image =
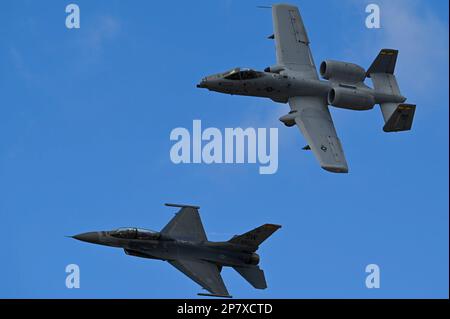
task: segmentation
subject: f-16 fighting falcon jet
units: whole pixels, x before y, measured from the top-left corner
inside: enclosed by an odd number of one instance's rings
[[[121,228],[111,231],[90,232],[77,235],[72,237],[78,240],[101,245],[123,248],[126,254],[138,257],[168,261],[169,263],[211,293],[209,294],[198,294],[204,296],[231,297],[228,292],[220,274],[223,266],[232,267],[254,287],[258,289],[263,289],[267,288],[264,272],[258,266],[260,259],[256,252],[260,244],[282,226],[266,224],[239,236],[235,236],[226,242],[210,242],[207,238],[198,211],[199,207],[186,205],[166,204],[166,206],[181,207],[181,209],[171,221],[159,232],[137,228]]]
[[[328,171],[338,173],[348,173],[348,168],[346,159],[327,105],[354,110],[369,110],[379,103],[385,122],[383,129],[386,132],[406,131],[411,129],[416,105],[405,104],[406,98],[401,95],[394,73],[398,51],[383,48],[367,71],[356,64],[329,60],[322,62],[319,69],[321,77],[327,81],[320,80],[309,47],[310,42],[298,8],[287,4],[277,4],[272,6],[274,34],[268,38],[275,40],[277,64],[267,68],[262,72],[244,68],[236,68],[226,72],[205,77],[197,87],[228,94],[271,98],[274,102],[289,103],[291,111],[279,119],[288,127],[297,125],[308,143],[303,149],[312,151],[322,167]],[[374,88],[367,87],[364,82],[366,78],[371,78]]]

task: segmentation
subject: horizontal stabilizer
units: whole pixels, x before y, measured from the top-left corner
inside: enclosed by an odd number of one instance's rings
[[[239,274],[251,284],[254,288],[259,289],[265,289],[267,288],[266,279],[265,281],[264,271],[262,270],[257,266],[253,266],[251,267],[233,267]]]
[[[383,128],[383,131],[388,132],[393,132],[406,131],[411,129],[415,112],[416,105],[408,104],[399,104],[387,120]],[[380,104],[383,109],[383,106],[387,107],[387,105]],[[391,104],[390,102],[385,104]]]
[[[371,77],[371,74],[377,73],[381,73],[394,74],[396,64],[398,55],[398,50],[388,49],[382,49],[367,71],[366,74],[367,77]]]
[[[376,74],[372,74],[371,79],[373,83],[374,87],[377,92],[396,96],[401,97],[401,93],[397,82],[396,76],[392,74],[384,73],[374,73]]]
[[[256,251],[261,243],[269,237],[277,230],[282,227],[279,225],[269,224],[265,224],[255,229],[241,235],[235,236],[227,242],[247,247],[249,251]]]

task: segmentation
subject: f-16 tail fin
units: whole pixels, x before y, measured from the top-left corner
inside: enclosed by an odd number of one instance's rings
[[[264,271],[262,270],[257,266],[252,266],[250,267],[233,267],[239,274],[255,288],[258,289],[266,289],[267,285],[264,274]]]
[[[260,244],[263,242],[282,226],[279,225],[269,224],[265,224],[241,235],[237,235],[230,239],[228,242],[242,246],[246,247],[248,250],[253,252],[257,250]]]
[[[410,130],[412,126],[416,105],[398,103],[398,100],[404,101],[406,99],[402,96],[394,73],[398,55],[398,50],[386,49],[382,49],[372,64],[366,72],[366,76],[371,78],[376,92],[381,94],[390,95],[395,98],[396,101],[380,103],[380,106],[385,122],[383,129],[386,132],[394,132]]]

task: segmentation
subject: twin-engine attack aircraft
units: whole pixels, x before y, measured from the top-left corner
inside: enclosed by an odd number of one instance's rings
[[[121,228],[111,231],[89,232],[73,236],[74,239],[96,244],[122,248],[127,255],[145,258],[162,260],[166,261],[211,293],[198,293],[203,296],[231,297],[228,292],[220,274],[223,266],[232,267],[254,287],[258,289],[263,289],[267,288],[264,272],[258,266],[260,259],[256,252],[260,244],[282,226],[266,224],[241,235],[236,236],[225,242],[210,242],[207,238],[198,211],[199,207],[186,205],[167,204],[165,206],[182,207],[175,217],[159,232],[137,228]]]
[[[368,70],[352,63],[328,60],[321,63],[319,70],[321,77],[329,81],[320,80],[309,47],[310,42],[298,8],[287,4],[277,4],[272,6],[274,34],[268,38],[275,40],[277,65],[268,67],[262,72],[250,69],[236,68],[227,72],[204,77],[197,87],[228,94],[271,98],[274,102],[289,103],[291,111],[279,119],[288,127],[297,125],[308,143],[304,150],[311,149],[321,166],[328,171],[338,173],[348,173],[348,168],[346,159],[327,105],[354,110],[368,110],[379,104],[385,121],[384,132],[394,132],[410,130],[412,125],[416,105],[405,104],[406,98],[401,95],[394,73],[398,51],[390,49],[382,49]],[[365,78],[371,78],[374,89],[364,84]]]

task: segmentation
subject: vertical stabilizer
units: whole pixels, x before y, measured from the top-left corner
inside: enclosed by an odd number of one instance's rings
[[[234,236],[233,238],[228,241],[229,242],[238,245],[246,247],[250,251],[256,251],[261,243],[269,237],[277,230],[282,227],[279,225],[269,224],[265,224],[261,226],[241,235]]]
[[[382,49],[366,73],[367,77],[371,78],[376,93],[393,96],[391,98],[397,100],[396,102],[389,102],[389,100],[380,104],[380,106],[385,123],[383,130],[386,132],[393,132],[406,131],[411,129],[414,117],[416,105],[403,103],[398,103],[398,100],[403,101],[406,99],[402,96],[394,73],[399,51],[390,49]]]

